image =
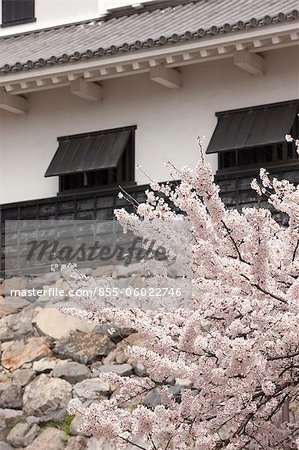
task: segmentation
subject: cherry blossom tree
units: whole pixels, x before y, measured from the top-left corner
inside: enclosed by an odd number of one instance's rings
[[[299,417],[296,413],[299,389],[299,188],[285,180],[281,181],[270,177],[266,170],[261,170],[259,180],[253,180],[252,187],[259,194],[267,197],[269,208],[245,208],[241,211],[226,208],[219,195],[219,189],[214,181],[211,167],[201,160],[194,171],[184,167],[180,172],[172,166],[172,176],[181,182],[161,184],[152,182],[145,204],[136,204],[136,212],[116,211],[117,218],[125,228],[159,237],[154,225],[155,221],[187,221],[192,231],[192,307],[168,309],[146,310],[139,308],[109,308],[82,312],[73,310],[72,314],[86,318],[97,323],[108,322],[120,327],[129,327],[144,335],[145,345],[127,347],[127,353],[146,367],[146,375],[142,377],[121,377],[113,373],[102,374],[101,379],[114,385],[115,391],[111,398],[102,399],[85,408],[79,402],[73,401],[69,410],[83,417],[82,431],[89,435],[106,437],[112,440],[118,449],[126,449],[129,443],[139,449],[162,450],[184,450],[299,449]],[[159,403],[154,407],[143,405],[143,397],[152,392],[159,393]],[[271,208],[288,216],[288,226],[283,226],[272,218]],[[178,396],[173,394],[170,386],[172,378],[185,380]],[[162,274],[160,281],[164,286],[171,285],[172,280]],[[168,247],[177,244],[177,239],[172,239]]]

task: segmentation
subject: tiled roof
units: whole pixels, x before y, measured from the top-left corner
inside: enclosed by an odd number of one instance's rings
[[[162,45],[174,45],[178,42],[212,36],[221,33],[231,33],[250,28],[262,27],[272,23],[277,23],[292,20],[298,18],[298,0],[195,0],[167,1],[148,3],[138,10],[130,8],[109,14],[104,18],[31,32],[0,38],[0,72],[4,74],[11,71],[27,70],[48,65],[71,62],[131,51]]]

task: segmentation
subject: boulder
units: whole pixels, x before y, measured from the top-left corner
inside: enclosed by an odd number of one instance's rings
[[[77,362],[84,364],[90,363],[102,356],[107,355],[116,347],[106,335],[97,335],[90,333],[83,333],[78,331],[71,333],[69,338],[60,339],[56,344],[53,351],[56,355],[62,359],[71,359]]]
[[[77,437],[72,437],[69,441],[67,446],[66,446],[65,450],[86,450],[87,440],[84,436],[75,436]]]
[[[80,428],[83,422],[83,418],[79,415],[75,416],[70,425],[70,434],[76,436],[84,434],[82,432],[81,434]]]
[[[66,409],[69,401],[70,401],[72,388],[70,384],[64,380],[55,378],[51,378],[43,374],[39,376],[25,388],[23,399],[23,411],[28,415],[38,416],[43,421],[55,420],[56,422],[62,421],[66,413]]]
[[[73,390],[73,394],[78,397],[82,401],[93,399],[102,398],[108,395],[110,391],[110,387],[108,383],[105,382],[98,378],[94,378],[86,380],[81,382],[74,385]]]
[[[175,378],[170,376],[166,378],[165,383],[166,384],[170,385],[174,385],[175,383]]]
[[[17,314],[13,314],[5,316],[0,320],[0,341],[8,341],[10,340],[28,336],[34,332],[32,325],[32,320],[34,315],[34,311],[31,307],[27,307]]]
[[[16,421],[14,420],[19,419],[23,416],[23,412],[19,410],[11,409],[0,409],[0,422],[7,424],[11,422],[12,421]]]
[[[55,283],[55,284],[50,287],[52,287],[56,288],[59,291],[64,291],[64,292],[67,297],[70,287],[67,281],[62,278]]]
[[[32,367],[32,364],[33,366],[32,362],[27,362],[22,365],[22,369],[30,369],[31,371]]]
[[[154,408],[162,403],[162,399],[161,394],[157,391],[150,391],[152,392],[148,393],[144,399],[143,403],[146,407],[150,409],[154,409]]]
[[[179,403],[181,402],[181,396],[182,386],[176,385],[172,386],[169,386],[168,388],[170,392],[171,393],[174,400]]]
[[[5,279],[1,286],[1,290],[0,291],[1,295],[14,296],[12,292],[11,291],[19,290],[23,290],[27,288],[28,282],[28,278],[24,277],[11,277],[13,278],[9,278]]]
[[[0,383],[4,383],[9,381],[11,377],[9,375],[9,373],[8,373],[3,370],[1,370],[0,375]]]
[[[116,450],[116,447],[108,439],[104,438],[97,438],[93,437],[88,440],[88,444],[87,445],[86,450]]]
[[[144,344],[146,340],[144,336],[139,333],[133,333],[124,340],[118,343],[114,351],[110,352],[108,356],[102,360],[104,364],[109,364],[113,363],[122,364],[127,362],[129,358],[129,356],[125,353],[128,346],[144,346]],[[132,363],[134,362],[133,360]]]
[[[79,268],[78,271],[81,274],[87,276],[91,276],[93,272],[93,269],[89,267],[84,267],[86,268],[81,267],[83,268]]]
[[[2,356],[2,364],[5,368],[14,370],[21,367],[24,364],[28,362],[32,362],[47,356],[51,356],[51,352],[49,348],[49,340],[43,337],[33,337],[24,342],[24,340],[16,341],[11,342],[4,350]]]
[[[63,302],[66,298],[68,294],[68,292],[70,288],[68,283],[62,279],[58,279],[56,283],[51,285],[50,288],[55,289],[54,290],[43,293],[46,294],[41,296],[36,299],[35,304],[44,307],[50,307],[59,302]]]
[[[58,280],[62,277],[61,276],[58,272],[50,272],[43,275],[32,278],[28,283],[28,288],[31,289],[35,288],[36,289],[40,289],[44,287],[45,286],[54,284]]]
[[[129,358],[126,354],[122,348],[116,348],[115,350],[109,353],[109,355],[102,360],[103,364],[110,364],[114,363],[121,364],[127,363],[127,362]]]
[[[6,433],[6,428],[5,423],[0,421],[0,442],[4,440],[5,440],[7,432]]]
[[[144,398],[143,403],[147,408],[153,409],[157,406],[161,404],[162,404],[162,396],[160,392],[156,390],[149,392]],[[172,386],[168,386],[169,393],[170,393],[174,401],[178,402],[179,404],[181,401],[181,396],[182,386],[176,385]]]
[[[142,377],[146,376],[147,372],[147,371],[145,367],[143,364],[137,361],[134,361],[132,365],[134,371],[136,375]]]
[[[104,334],[109,336],[110,340],[111,340],[115,343],[119,343],[122,339],[126,338],[135,332],[136,331],[131,328],[121,328],[114,325],[113,324],[103,323],[104,324],[96,325],[93,330],[93,333],[100,334]]]
[[[0,443],[0,450],[13,450],[13,447],[7,443],[3,441],[1,442]]]
[[[133,373],[133,369],[131,365],[127,364],[106,364],[98,367],[97,368],[94,364],[94,368],[92,365],[92,369],[94,369],[96,374],[97,373],[104,373],[111,372],[116,374],[120,376],[129,376]]]
[[[3,298],[0,299],[0,318],[1,318],[8,315],[15,314],[20,311],[25,307],[29,305],[30,303],[26,300],[22,298],[18,297],[6,297],[5,299]]]
[[[23,414],[22,410],[8,409],[0,409],[0,441],[4,441],[7,435],[9,429],[10,430],[17,423],[25,420]],[[1,445],[0,448],[1,450]]]
[[[69,337],[71,332],[77,330],[85,332],[89,332],[93,329],[93,325],[86,322],[70,315],[64,314],[54,308],[44,308],[34,318],[33,322],[37,328],[42,334],[47,335],[55,339],[59,339]]]
[[[176,378],[175,382],[175,386],[176,385],[182,388],[190,389],[193,385],[193,384],[190,380],[186,379],[182,379]]]
[[[50,358],[46,357],[34,362],[32,367],[34,371],[39,373],[46,372],[50,372],[56,365],[56,361]]]
[[[117,271],[118,277],[126,277],[124,278],[130,277],[135,274],[139,275],[143,269],[142,264],[138,263],[132,263],[127,266],[123,265],[118,265],[117,267]]]
[[[72,384],[78,383],[82,381],[91,377],[91,373],[87,366],[76,362],[65,362],[67,363],[56,365],[54,368],[52,373],[53,377],[61,378],[67,381]]]
[[[68,438],[67,434],[63,431],[56,428],[49,427],[44,429],[40,434],[30,445],[26,447],[26,450],[64,450],[67,442]]]
[[[10,382],[0,383],[0,408],[6,408],[21,409],[22,407],[22,391],[21,387],[13,384],[9,381]]]
[[[22,387],[26,386],[29,382],[33,380],[35,376],[35,372],[29,369],[18,369],[14,371],[13,374],[12,380],[13,384],[18,385]]]
[[[53,306],[54,305],[65,300],[66,296],[65,294],[60,295],[56,294],[58,295],[48,295],[50,296],[45,295],[38,297],[34,303],[34,305],[42,308],[48,307],[46,308],[52,308]]]
[[[101,266],[93,270],[92,275],[93,278],[100,278],[110,276],[112,276],[113,273],[116,269],[117,268],[113,265],[104,265],[106,266]]]
[[[25,447],[31,443],[36,437],[39,432],[40,428],[37,424],[29,424],[25,422],[21,423],[17,423],[12,429],[9,433],[6,439],[8,443],[15,447]]]

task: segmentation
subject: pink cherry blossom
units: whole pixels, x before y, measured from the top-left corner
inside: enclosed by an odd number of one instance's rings
[[[184,253],[180,248],[185,236],[170,236],[169,241],[156,226],[153,219],[163,222],[172,220],[187,221],[192,228],[192,262],[193,307],[164,310],[146,310],[129,308],[80,311],[73,309],[70,313],[97,323],[110,322],[116,326],[133,328],[146,338],[143,346],[128,346],[126,351],[129,357],[139,361],[148,369],[144,377],[121,377],[115,374],[102,374],[102,378],[117,387],[117,393],[85,408],[77,403],[70,409],[83,417],[82,431],[90,435],[111,437],[118,449],[128,444],[147,450],[226,450],[299,448],[299,414],[294,412],[289,423],[282,423],[282,409],[298,410],[299,382],[299,188],[284,180],[271,179],[265,170],[261,170],[260,181],[254,180],[253,187],[261,195],[266,193],[270,206],[289,217],[289,227],[276,222],[268,209],[248,208],[241,211],[227,209],[221,200],[210,166],[199,162],[194,172],[186,167],[175,173],[180,182],[174,185],[152,183],[152,191],[147,191],[147,201],[137,207],[137,212],[132,214],[118,209],[115,214],[123,226],[141,235],[164,241],[182,261],[186,262]],[[187,384],[182,386],[179,397],[175,397],[169,383],[170,378],[189,380]],[[151,409],[143,404],[144,396],[154,392],[159,393],[160,403]],[[163,275],[163,286],[171,286],[174,280]]]

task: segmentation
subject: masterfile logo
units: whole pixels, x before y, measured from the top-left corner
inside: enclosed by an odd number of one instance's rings
[[[115,220],[97,221],[93,220],[19,220],[15,221],[6,221],[5,228],[5,275],[35,274],[47,271],[53,263],[64,264],[76,264],[80,267],[97,267],[103,265],[122,265],[127,267],[132,264],[149,262],[162,263],[167,267],[177,260],[177,254],[173,247],[173,237],[177,236],[176,240],[184,238],[183,251],[184,255],[189,255],[191,260],[191,244],[192,240],[190,231],[183,221],[170,221],[164,223],[160,221],[152,221],[149,227],[145,221],[143,226],[153,231],[143,236],[138,236],[129,231],[124,232],[122,226]]]

